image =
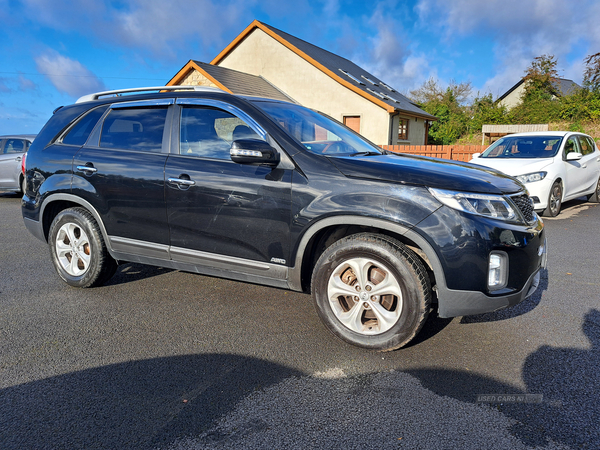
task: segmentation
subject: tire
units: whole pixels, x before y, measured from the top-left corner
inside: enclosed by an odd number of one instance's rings
[[[19,179],[19,183],[20,191],[19,193],[25,195],[26,189],[26,180],[25,176],[21,176]]]
[[[551,187],[548,199],[548,203],[547,208],[543,211],[543,216],[548,217],[556,217],[560,212],[561,207],[562,203],[562,186],[560,182],[556,181]]]
[[[595,203],[600,203],[600,177],[596,185],[596,189],[594,193],[589,195],[588,197],[588,201]]]
[[[376,234],[364,233],[346,237],[329,246],[319,258],[313,271],[311,286],[312,294],[318,314],[327,328],[342,340],[360,347],[382,351],[390,351],[404,346],[414,338],[422,327],[428,315],[431,302],[431,285],[426,269],[417,255],[397,240]]]
[[[101,285],[108,281],[116,271],[117,263],[109,254],[99,227],[91,214],[83,208],[70,208],[61,212],[56,216],[51,225],[48,239],[51,257],[53,263],[59,275],[68,285],[85,288]]]

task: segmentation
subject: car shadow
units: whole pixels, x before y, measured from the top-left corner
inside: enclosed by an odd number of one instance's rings
[[[508,397],[521,394],[542,394],[542,403],[526,403],[499,401],[488,404],[516,421],[509,431],[526,446],[538,448],[549,445],[551,441],[562,443],[572,448],[584,448],[595,449],[600,448],[600,380],[598,373],[600,362],[600,311],[593,309],[586,314],[582,328],[591,345],[590,349],[562,348],[543,346],[526,358],[522,371],[525,390],[485,377],[462,371],[430,369],[407,370],[406,372],[418,378],[423,386],[439,395],[473,403],[480,394]]]
[[[92,448],[113,449],[146,449],[169,444],[180,438],[199,435],[212,427],[216,420],[226,414],[244,397],[256,390],[262,389],[292,376],[302,375],[297,371],[259,359],[223,354],[206,354],[169,357],[127,362],[67,374],[10,387],[0,390],[0,447],[4,449],[88,449]]]
[[[494,322],[509,319],[526,314],[536,308],[542,300],[543,293],[548,289],[548,273],[547,269],[542,269],[540,273],[540,282],[536,291],[528,298],[517,305],[489,313],[469,316],[463,316],[460,321],[460,324],[464,324],[488,322]]]
[[[22,198],[22,194],[19,193],[14,191],[0,191],[0,198]]]
[[[124,284],[136,281],[163,275],[175,271],[172,269],[164,268],[156,266],[152,266],[135,263],[125,263],[118,266],[117,270],[115,273],[105,285],[108,286]]]

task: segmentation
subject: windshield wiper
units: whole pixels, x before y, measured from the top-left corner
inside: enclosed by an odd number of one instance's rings
[[[375,151],[368,151],[364,152],[360,152],[347,155],[352,157],[359,156],[368,156],[381,155],[382,153]]]

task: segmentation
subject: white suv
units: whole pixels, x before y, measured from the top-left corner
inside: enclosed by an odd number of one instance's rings
[[[546,216],[558,216],[562,202],[584,196],[590,201],[598,203],[600,196],[600,153],[593,139],[587,135],[571,132],[532,132],[508,135],[498,140],[481,154],[474,154],[471,163],[494,168],[514,177],[525,184],[534,203],[535,211],[541,211]]]

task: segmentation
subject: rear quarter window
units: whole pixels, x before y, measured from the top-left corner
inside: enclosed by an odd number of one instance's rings
[[[81,146],[85,144],[89,136],[100,118],[109,106],[105,105],[100,107],[99,107],[92,110],[79,119],[63,138],[62,143],[64,144]]]

